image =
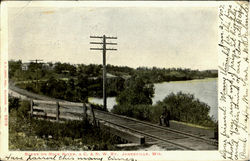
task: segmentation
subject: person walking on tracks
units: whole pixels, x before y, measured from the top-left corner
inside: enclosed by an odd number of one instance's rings
[[[170,116],[170,112],[165,110],[161,115],[159,119],[160,119],[159,122],[160,122],[160,126],[164,126],[163,125],[167,127],[170,127],[170,122],[169,124]]]
[[[159,119],[160,125],[161,127],[165,122],[164,119],[165,121],[164,114],[165,113],[162,113]]]
[[[170,121],[169,123],[170,117],[170,112],[168,110],[165,114],[165,119],[164,120],[166,127],[170,127]]]

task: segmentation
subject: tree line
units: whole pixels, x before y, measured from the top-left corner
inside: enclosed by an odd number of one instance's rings
[[[44,78],[48,78],[53,75],[58,78],[68,77],[75,77],[80,74],[83,74],[94,78],[102,76],[102,65],[92,64],[87,65],[83,64],[79,64],[75,65],[68,63],[64,63],[58,62],[54,63],[50,62],[46,63],[49,68],[44,67],[42,63],[37,64],[33,62],[29,63],[27,70],[22,70],[22,66],[24,63],[20,60],[17,61],[11,60],[9,62],[9,76],[11,79],[22,80],[30,80],[35,79],[35,72],[38,72],[39,79]],[[116,66],[108,64],[106,68],[107,68],[108,73],[112,74],[115,76],[126,78],[129,78],[130,76],[137,75],[144,78],[149,82],[155,83],[167,81],[189,80],[196,79],[201,79],[211,77],[218,77],[218,70],[207,70],[201,71],[182,68],[159,68],[155,67],[151,68],[145,67],[139,67],[135,69],[130,67],[124,66]]]

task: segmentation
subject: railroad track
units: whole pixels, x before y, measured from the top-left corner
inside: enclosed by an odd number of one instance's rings
[[[161,126],[147,122],[138,120],[136,119],[111,113],[98,110],[93,110],[95,111],[95,115],[98,120],[106,122],[138,134],[145,136],[146,143],[156,144],[157,145],[168,150],[218,150],[218,142],[215,140],[202,137],[181,131]],[[70,107],[75,109],[72,112],[79,115],[83,112],[80,106],[76,107],[72,106]],[[40,97],[40,100],[53,101],[57,100],[52,98],[46,97]],[[33,94],[29,91],[27,95],[22,92],[21,94],[23,94],[27,96],[31,96]],[[39,97],[37,94],[35,98]],[[68,108],[67,106],[63,108]],[[14,90],[17,92],[19,91]]]
[[[136,119],[123,116],[103,111],[98,110],[94,110],[96,119],[116,126],[117,127],[124,129],[133,133],[141,135],[145,137],[145,142],[148,144],[154,144],[168,150],[216,150],[218,145],[217,141],[210,139],[187,133],[178,130],[174,130],[166,127],[160,126],[147,122],[141,121]],[[64,106],[60,108],[67,108],[68,112],[76,117],[81,118],[83,110],[81,106],[72,105],[70,106]]]
[[[158,145],[163,147],[166,148],[172,148],[180,150],[216,150],[218,145],[218,142],[212,139],[210,139],[191,134],[165,127],[142,121],[136,119],[118,115],[101,111],[96,111],[96,118],[97,118],[103,121],[114,124],[121,127],[126,128],[131,131],[142,135],[146,137],[146,142],[158,143]],[[167,147],[164,147],[165,143]]]

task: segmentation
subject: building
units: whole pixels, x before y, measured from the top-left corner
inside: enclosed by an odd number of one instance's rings
[[[24,69],[25,71],[28,70],[29,64],[31,63],[22,63],[21,67],[23,71]]]
[[[53,70],[55,66],[55,64],[51,63],[42,63],[42,69],[49,70]],[[22,63],[22,66],[21,67],[23,71],[27,71],[29,68],[30,62],[26,63]],[[39,64],[41,64],[40,62]]]

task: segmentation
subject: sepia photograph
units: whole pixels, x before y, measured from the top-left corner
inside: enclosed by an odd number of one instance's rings
[[[208,1],[204,2],[194,1],[146,1],[9,1],[2,1],[0,7],[0,34],[1,38],[0,43],[0,106],[0,161],[72,161],[76,160],[95,161],[171,161],[175,160],[210,161],[237,160],[242,161],[249,160],[250,120],[249,93],[249,49],[248,40],[249,36],[248,25],[249,1]]]
[[[9,151],[136,151],[149,151],[218,150],[218,85],[218,56],[217,52],[218,26],[217,7],[55,7],[31,7],[27,6],[8,8],[8,64],[9,88],[8,93],[9,103],[8,107],[9,115]]]

